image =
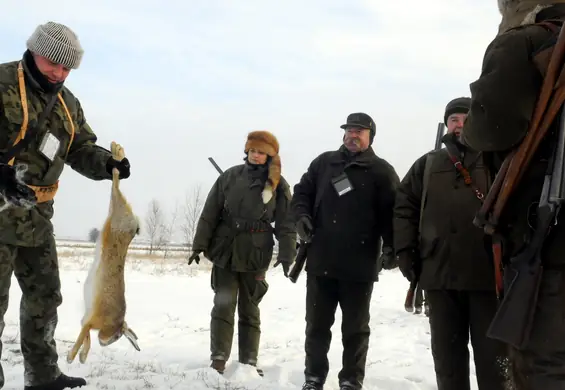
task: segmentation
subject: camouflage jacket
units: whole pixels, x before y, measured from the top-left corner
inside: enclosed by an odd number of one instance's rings
[[[271,262],[274,245],[273,233],[279,243],[278,260],[293,262],[296,252],[296,237],[295,227],[290,214],[290,204],[291,198],[290,187],[282,176],[275,195],[267,204],[263,204],[261,195],[265,181],[251,176],[251,167],[245,163],[230,168],[220,175],[209,193],[199,220],[193,243],[193,250],[200,251],[217,266],[240,272],[254,272],[266,270]],[[270,225],[274,222],[274,228]]]
[[[61,93],[73,121],[75,133],[70,146],[72,129],[61,101],[57,101],[41,128],[28,146],[16,156],[15,165],[24,164],[28,167],[24,177],[25,183],[36,186],[48,186],[57,182],[63,170],[65,163],[70,165],[74,170],[86,177],[94,180],[111,179],[106,170],[106,162],[111,155],[109,151],[95,145],[97,138],[87,123],[78,99],[64,86]],[[53,200],[36,205],[30,210],[12,207],[0,211],[0,243],[23,246],[39,246],[53,231],[51,220],[53,213]],[[18,61],[0,64],[0,153],[4,153],[11,148],[19,133],[24,119],[18,80]],[[48,97],[31,75],[24,65],[28,113],[28,131],[37,123],[38,117],[47,104]],[[39,146],[48,131],[61,142],[52,163],[39,152]]]

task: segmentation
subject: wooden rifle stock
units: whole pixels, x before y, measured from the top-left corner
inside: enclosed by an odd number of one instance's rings
[[[416,279],[412,281],[411,280],[410,286],[406,294],[404,306],[406,311],[409,312],[413,312],[414,308],[415,293],[418,286],[418,280]]]

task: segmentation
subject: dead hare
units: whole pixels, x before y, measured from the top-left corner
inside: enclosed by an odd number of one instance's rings
[[[84,291],[85,313],[81,322],[82,328],[74,345],[68,354],[67,360],[70,364],[75,358],[80,348],[79,362],[85,362],[91,346],[90,330],[98,330],[98,339],[101,346],[107,346],[117,341],[123,335],[128,339],[136,350],[140,350],[137,341],[137,336],[125,321],[126,306],[125,295],[124,267],[128,248],[135,235],[139,233],[139,220],[119,188],[119,171],[113,168],[111,197],[108,217],[105,222],[96,245],[95,257],[84,285]],[[123,148],[118,144],[112,141],[111,150],[113,158],[119,161],[125,157]]]

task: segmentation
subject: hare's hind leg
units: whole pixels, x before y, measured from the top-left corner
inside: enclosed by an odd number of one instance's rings
[[[82,347],[80,351],[79,358],[80,363],[84,364],[86,361],[89,352],[91,347],[91,339],[90,332],[87,332],[83,342]]]
[[[67,362],[71,364],[74,360],[79,350],[83,344],[87,334],[89,335],[90,329],[90,324],[86,323],[82,328],[80,333],[79,334],[75,343],[69,352],[67,356]]]

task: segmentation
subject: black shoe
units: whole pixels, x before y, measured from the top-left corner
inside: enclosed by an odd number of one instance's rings
[[[348,381],[344,381],[340,383],[340,390],[359,390],[363,387],[362,386],[356,385]]]
[[[23,390],[62,390],[66,389],[71,388],[81,387],[86,385],[85,379],[77,377],[71,377],[61,374],[57,379],[52,382],[40,385],[30,386],[25,386]]]
[[[225,360],[214,359],[216,360],[212,360],[210,367],[217,371],[222,376],[225,370],[226,363]]]
[[[302,389],[303,390],[323,390],[323,385],[317,382],[311,381],[307,381],[303,384]]]

